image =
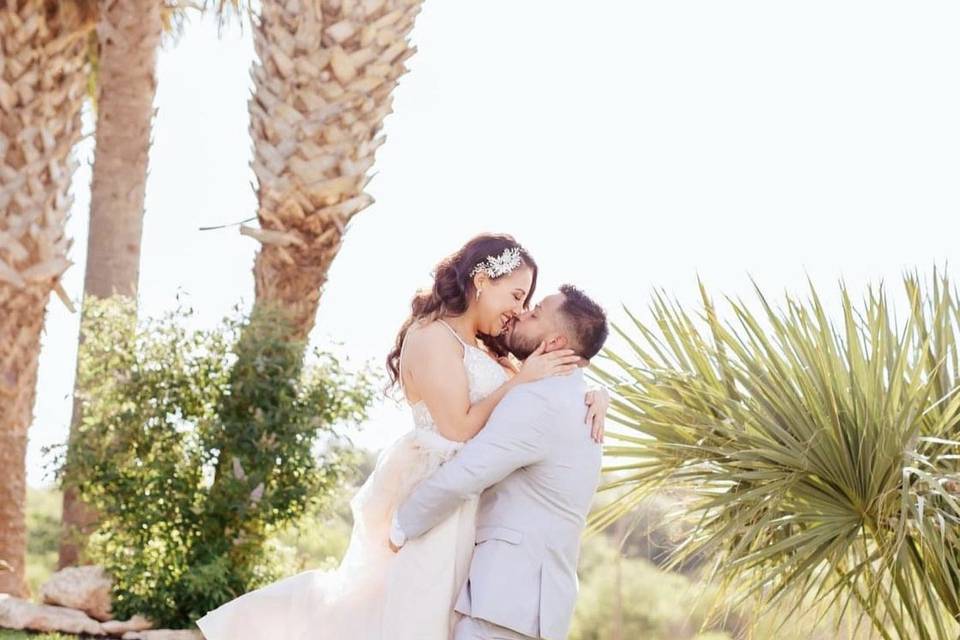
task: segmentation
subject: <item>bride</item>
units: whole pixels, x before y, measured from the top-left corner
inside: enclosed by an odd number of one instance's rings
[[[570,349],[545,352],[543,344],[519,366],[512,365],[498,338],[510,329],[510,322],[528,307],[536,286],[537,265],[529,254],[509,235],[480,235],[438,264],[432,290],[419,292],[412,301],[412,315],[401,328],[387,362],[391,382],[400,386],[412,411],[414,427],[381,453],[373,472],[350,502],[354,521],[349,547],[336,571],[308,570],[242,595],[203,616],[196,623],[207,640],[448,640],[457,617],[453,606],[467,573],[474,544],[477,497],[471,498],[441,524],[394,553],[388,543],[390,525],[396,508],[418,483],[456,454],[463,444],[481,430],[498,402],[516,385],[571,372],[579,359]],[[605,391],[587,393],[587,424],[596,440],[601,438],[608,397]]]

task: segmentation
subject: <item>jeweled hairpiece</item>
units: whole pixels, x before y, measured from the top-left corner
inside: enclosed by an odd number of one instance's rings
[[[499,256],[489,256],[484,260],[477,264],[470,274],[472,278],[479,273],[484,273],[492,279],[511,273],[522,264],[521,251],[519,247],[506,248]]]

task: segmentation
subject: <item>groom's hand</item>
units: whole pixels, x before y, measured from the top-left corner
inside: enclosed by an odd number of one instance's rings
[[[588,391],[585,398],[585,403],[588,407],[585,423],[591,428],[591,436],[595,442],[602,443],[604,439],[605,425],[605,418],[610,406],[609,394],[605,387],[598,389]]]
[[[398,519],[398,515],[396,512],[392,519],[390,530],[388,537],[388,544],[390,548],[394,553],[398,553],[400,548],[406,541],[406,536],[399,524]]]

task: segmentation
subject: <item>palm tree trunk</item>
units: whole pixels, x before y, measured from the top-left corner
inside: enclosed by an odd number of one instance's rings
[[[385,117],[391,112],[391,92],[406,69],[404,63],[415,51],[407,39],[423,0],[262,0],[260,18],[254,23],[254,44],[259,59],[253,66],[254,93],[249,104],[254,152],[253,169],[258,181],[258,215],[260,228],[241,226],[241,232],[263,243],[254,264],[255,300],[250,323],[239,338],[242,346],[264,316],[287,325],[279,329],[304,345],[314,322],[322,287],[351,217],[373,202],[363,191],[369,180],[366,174],[384,137],[378,135]],[[264,399],[234,396],[233,415],[244,415],[244,404],[253,412]],[[233,454],[222,448],[212,491],[220,490],[221,471]],[[240,353],[239,368],[258,355],[254,348]]]
[[[276,306],[290,315],[297,338],[305,338],[312,328],[326,274],[341,245],[346,226],[351,217],[372,203],[373,199],[363,191],[369,180],[366,174],[384,137],[378,135],[385,117],[391,112],[392,91],[406,68],[404,63],[415,51],[407,39],[423,0],[263,0],[260,18],[253,31],[258,60],[253,69],[254,93],[250,102],[251,130],[254,146],[253,169],[258,180],[259,228],[241,227],[241,232],[263,243],[255,262],[255,305]]]
[[[80,111],[85,96],[87,23],[75,2],[52,3],[41,0],[0,0],[0,223],[0,561],[0,592],[26,596],[28,590],[24,578],[26,555],[25,503],[26,499],[25,459],[28,428],[32,420],[41,332],[50,293],[54,290],[72,310],[72,306],[59,283],[70,263],[67,256],[71,241],[64,236],[65,222],[71,203],[69,188],[76,164],[71,151],[81,135]]]
[[[156,57],[162,31],[162,3],[158,0],[100,0],[97,30],[99,45],[99,87],[95,153],[92,176],[90,221],[84,294],[104,298],[117,294],[137,298],[145,190],[156,84]],[[74,483],[68,475],[64,479],[62,531],[59,553],[59,568],[79,563],[85,539],[97,521],[97,514],[80,500]],[[81,404],[74,400],[70,434],[75,433],[82,414]],[[74,398],[79,396],[75,387]]]

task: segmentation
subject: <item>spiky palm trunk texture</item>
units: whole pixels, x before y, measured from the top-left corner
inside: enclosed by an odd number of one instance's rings
[[[76,164],[71,151],[81,135],[80,111],[85,94],[85,55],[87,28],[81,12],[70,2],[51,3],[38,0],[0,0],[0,224],[0,558],[6,565],[6,571],[0,564],[0,592],[24,595],[27,591],[24,576],[26,553],[25,503],[26,497],[25,454],[34,401],[41,333],[50,292],[55,290],[70,307],[69,301],[60,285],[60,278],[71,263],[66,259],[71,242],[65,235],[65,222],[71,202],[68,192]]]
[[[289,314],[298,339],[306,336],[313,326],[321,292],[329,268],[341,245],[348,220],[373,202],[364,191],[377,148],[385,141],[380,132],[385,116],[391,112],[392,91],[406,68],[404,62],[416,51],[407,40],[422,0],[265,0],[253,34],[259,60],[253,68],[254,94],[250,102],[251,130],[254,146],[253,168],[259,184],[259,230],[242,226],[241,231],[263,243],[254,265],[256,305],[275,306]]]
[[[97,33],[99,45],[98,93],[95,155],[92,176],[90,220],[84,294],[104,298],[117,294],[136,297],[138,288],[145,191],[156,85],[156,60],[162,32],[162,3],[158,0],[100,0]],[[60,568],[78,563],[84,539],[96,522],[96,513],[79,499],[73,478],[67,476],[64,480],[62,535],[59,552]],[[82,414],[80,403],[74,402],[70,434],[75,432]]]

